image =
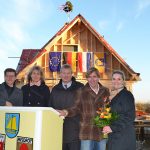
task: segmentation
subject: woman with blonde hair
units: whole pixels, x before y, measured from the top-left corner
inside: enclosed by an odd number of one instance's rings
[[[49,102],[50,94],[49,88],[48,87],[45,83],[44,80],[44,76],[42,68],[39,66],[33,66],[30,70],[27,76],[27,79],[28,83],[22,87],[23,95],[23,106],[40,107],[47,107]]]
[[[110,126],[106,126],[103,128],[103,132],[107,134],[109,134],[108,143],[108,150],[136,150],[136,139],[134,126],[135,112],[135,107],[134,98],[131,92],[126,89],[125,84],[125,76],[123,72],[118,70],[116,71],[114,71],[112,75],[112,90],[110,99],[111,103],[110,101],[111,110],[114,112],[117,112],[119,116],[118,120],[114,121]]]

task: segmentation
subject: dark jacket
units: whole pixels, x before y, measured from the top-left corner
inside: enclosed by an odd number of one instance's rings
[[[109,90],[101,85],[100,83],[99,86],[99,91],[97,95],[90,87],[88,83],[79,91],[78,92],[78,97],[76,101],[74,106],[72,108],[68,109],[68,116],[71,117],[77,114],[80,114],[81,118],[80,123],[80,133],[79,135],[81,140],[93,140],[98,141],[102,139],[102,133],[101,129],[94,125],[93,120],[93,118],[97,115],[96,110],[97,112],[99,107],[100,108],[104,106],[104,98],[108,97],[109,95]]]
[[[55,86],[54,87],[52,90],[50,98],[50,105],[48,106],[55,108],[53,109],[58,109],[60,110],[69,108],[73,106],[76,99],[76,94],[78,89],[84,86],[83,85],[83,84],[79,82],[75,81],[75,78],[72,78],[72,82],[71,86],[67,89],[64,89],[63,85],[62,84],[62,80]],[[72,142],[74,141],[78,141],[79,139],[79,116],[77,116],[70,118],[66,117],[64,121],[63,130],[63,142],[66,143]]]
[[[47,107],[49,102],[50,96],[50,91],[47,85],[44,84],[46,83],[41,83],[41,85],[39,86],[35,86],[37,85],[30,86],[29,84],[25,85],[22,87],[23,95],[23,106],[36,107]]]
[[[23,104],[23,98],[22,91],[15,86],[13,88],[12,93],[11,91],[10,96],[8,93],[5,86],[5,83],[1,83],[3,84],[0,84],[0,106],[5,106],[6,105],[6,101],[10,102],[10,104],[11,102],[13,106],[22,106]]]
[[[136,139],[134,127],[135,111],[134,97],[133,97],[132,93],[125,89],[122,89],[111,101],[111,110],[118,113],[119,115],[119,119],[117,120],[110,126],[113,132],[109,134],[108,143],[108,150],[136,150]]]

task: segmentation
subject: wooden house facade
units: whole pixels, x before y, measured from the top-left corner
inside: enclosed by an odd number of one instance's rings
[[[24,84],[26,80],[25,79],[27,73],[29,69],[30,68],[34,65],[38,65],[42,67],[45,75],[45,83],[51,87],[58,83],[59,79],[59,72],[51,72],[49,68],[49,53],[52,52],[71,52],[75,53],[84,52],[89,52],[105,54],[105,63],[104,67],[105,67],[103,72],[101,72],[101,83],[106,86],[109,87],[111,84],[111,75],[114,70],[121,70],[125,73],[126,77],[126,85],[129,90],[132,91],[132,85],[136,82],[140,80],[140,74],[135,72],[134,71],[118,54],[107,42],[104,38],[104,37],[99,34],[82,15],[79,14],[79,15],[74,18],[70,23],[66,23],[44,46],[40,49],[27,49],[23,50],[17,69],[18,74],[17,75],[17,82],[20,86]],[[74,72],[74,75],[78,81],[85,83],[86,81],[85,74],[86,73],[78,70]],[[77,66],[78,64],[79,59],[77,56],[76,58]],[[61,63],[64,61],[62,57]]]

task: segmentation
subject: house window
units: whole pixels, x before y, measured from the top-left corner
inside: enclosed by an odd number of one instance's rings
[[[78,46],[76,45],[64,45],[63,47],[63,51],[70,52],[77,52],[78,50]]]

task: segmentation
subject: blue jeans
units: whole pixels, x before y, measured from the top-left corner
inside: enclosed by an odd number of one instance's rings
[[[88,140],[81,140],[81,149],[79,150],[106,150],[106,147],[107,139],[104,139],[100,141]]]

